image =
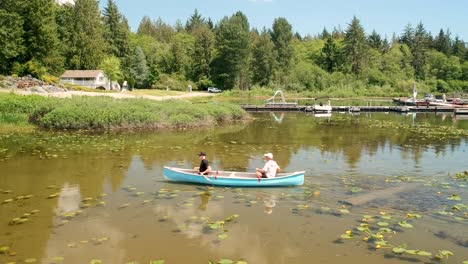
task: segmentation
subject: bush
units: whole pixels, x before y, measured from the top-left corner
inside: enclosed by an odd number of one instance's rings
[[[201,90],[207,90],[208,87],[213,87],[214,85],[214,83],[209,79],[205,76],[203,76],[197,83],[198,88]]]
[[[219,122],[244,119],[248,114],[238,106],[229,103],[207,104],[194,104],[176,100],[159,102],[143,99],[115,99],[107,97],[76,97],[63,99],[34,96],[21,96],[10,94],[0,95],[0,113],[4,114],[0,118],[3,122],[18,123],[27,120],[32,123],[45,128],[54,129],[103,129],[126,128],[155,128],[172,127],[176,128],[202,126],[211,126]]]
[[[161,74],[159,77],[158,81],[152,85],[152,88],[157,89],[165,90],[167,89],[179,91],[186,91],[189,84],[192,85],[192,89],[195,90],[197,89],[197,85],[192,82],[188,81],[186,81],[184,77],[180,75],[174,74]]]
[[[46,74],[42,76],[42,79],[45,83],[50,84],[58,84],[60,83],[60,79],[58,77],[47,74]]]

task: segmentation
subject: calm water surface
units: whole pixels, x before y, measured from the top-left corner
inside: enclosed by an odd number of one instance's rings
[[[84,133],[57,133],[47,132],[0,134],[0,247],[8,247],[8,252],[0,254],[0,263],[32,261],[39,263],[88,263],[95,258],[105,263],[148,262],[152,260],[163,260],[167,263],[206,263],[222,259],[243,260],[254,264],[273,263],[437,263],[430,257],[406,253],[399,255],[392,253],[392,247],[406,244],[407,249],[423,250],[435,255],[442,249],[453,252],[445,263],[461,263],[468,259],[468,181],[454,178],[456,174],[468,170],[468,141],[466,136],[454,136],[443,131],[468,130],[468,120],[454,119],[449,115],[420,114],[401,115],[380,113],[353,115],[334,113],[331,117],[307,115],[302,113],[261,113],[254,115],[255,120],[249,124],[185,132],[149,132],[96,135]],[[247,188],[223,188],[171,183],[164,180],[162,173],[163,165],[191,167],[199,165],[196,153],[201,150],[206,151],[214,169],[252,171],[263,164],[262,154],[271,151],[284,171],[306,170],[306,182],[302,187],[265,189]],[[367,223],[375,238],[357,230]],[[375,242],[384,239],[388,243],[377,250]],[[339,238],[351,230],[351,239]],[[389,228],[390,233],[378,233],[380,228]]]

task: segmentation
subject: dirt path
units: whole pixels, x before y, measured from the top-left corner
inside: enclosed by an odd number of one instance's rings
[[[178,95],[155,96],[151,95],[132,94],[132,92],[118,93],[106,93],[92,92],[76,91],[72,91],[52,93],[36,93],[25,91],[18,91],[18,90],[13,93],[20,95],[29,95],[34,94],[44,96],[56,97],[61,98],[69,98],[73,96],[106,96],[115,98],[120,99],[130,99],[141,98],[158,101],[174,99],[181,99],[185,98],[202,97],[212,96],[214,95],[206,92],[189,92]],[[5,89],[0,89],[0,92],[10,92],[13,90]]]

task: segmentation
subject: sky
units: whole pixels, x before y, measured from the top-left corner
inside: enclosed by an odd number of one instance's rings
[[[264,27],[271,28],[274,18],[285,17],[293,27],[293,32],[298,32],[303,36],[308,34],[315,35],[321,32],[325,26],[330,31],[335,27],[346,29],[354,15],[358,18],[368,34],[374,29],[383,36],[392,37],[393,33],[400,35],[409,23],[415,26],[420,22],[424,23],[426,30],[435,35],[442,29],[450,29],[453,37],[458,36],[468,42],[468,1],[464,0],[115,0],[121,12],[129,21],[132,31],[136,31],[143,16],[147,16],[155,20],[159,17],[165,22],[174,25],[179,18],[183,24],[193,13],[196,8],[204,18],[210,17],[216,23],[225,16],[230,16],[238,11],[242,11],[247,17],[251,26],[260,29]],[[107,4],[107,0],[100,0],[101,8]]]

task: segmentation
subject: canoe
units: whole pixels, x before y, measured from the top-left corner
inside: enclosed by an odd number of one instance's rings
[[[210,185],[241,187],[264,187],[287,186],[296,186],[304,184],[304,171],[301,171],[289,173],[280,173],[274,178],[264,178],[258,179],[254,173],[227,171],[214,171],[209,174],[211,175],[202,176],[204,175],[198,175],[196,171],[192,169],[185,169],[165,166],[163,172],[164,177],[168,180],[172,181]]]

